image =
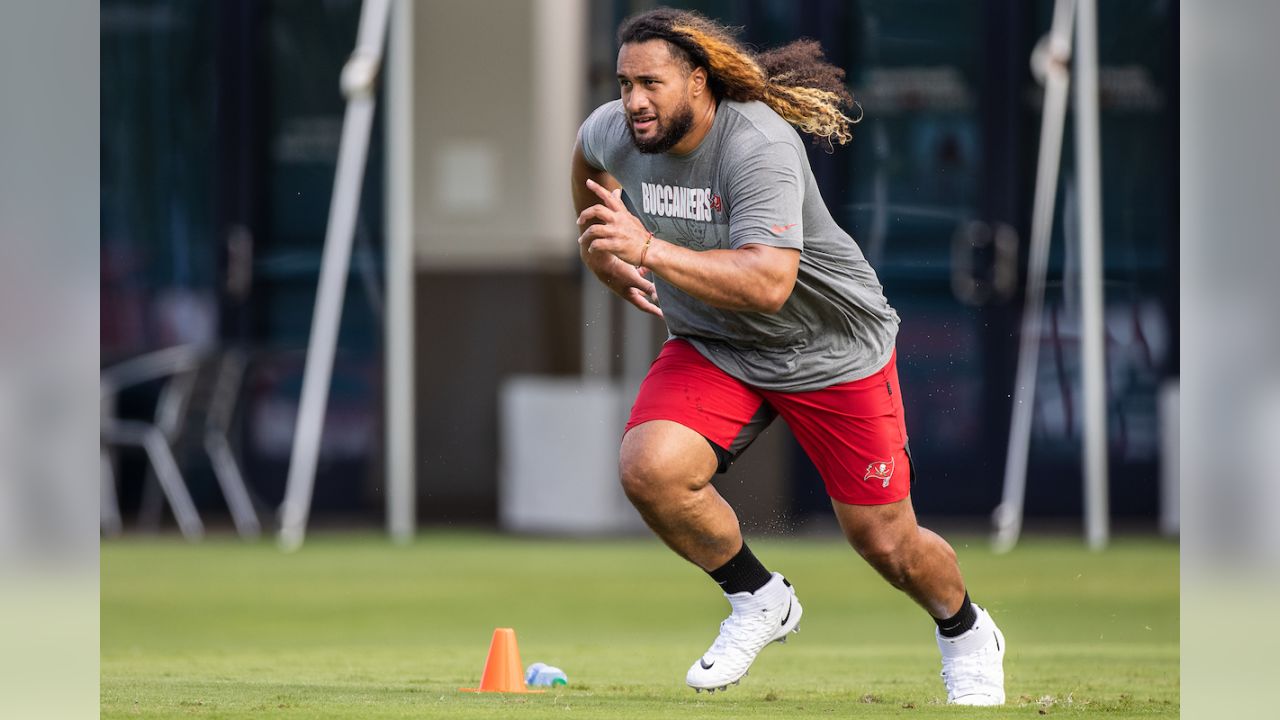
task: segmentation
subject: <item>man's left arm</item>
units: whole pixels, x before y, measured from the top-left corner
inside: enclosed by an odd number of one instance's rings
[[[731,177],[732,209],[730,220],[731,249],[695,251],[652,237],[644,225],[626,209],[621,200],[593,182],[587,185],[602,201],[581,213],[579,223],[593,219],[600,223],[587,228],[578,241],[585,247],[604,250],[633,265],[642,264],[680,290],[712,306],[731,310],[776,313],[784,306],[794,287],[799,265],[802,232],[801,219],[803,195],[798,159],[793,148],[777,143],[742,166]]]

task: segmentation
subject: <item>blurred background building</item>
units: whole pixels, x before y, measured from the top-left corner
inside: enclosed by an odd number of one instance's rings
[[[654,356],[664,329],[613,301],[578,264],[568,181],[568,155],[578,123],[597,105],[616,97],[614,29],[623,18],[654,3],[574,0],[436,0],[413,3],[406,52],[412,144],[388,138],[384,85],[369,157],[313,503],[315,523],[380,524],[384,507],[385,397],[401,391],[384,380],[384,341],[388,163],[408,153],[412,191],[417,515],[421,524],[498,524],[513,432],[506,395],[518,377],[589,379],[626,390],[639,358]],[[185,343],[210,349],[193,376],[171,443],[197,508],[211,523],[227,517],[226,503],[201,439],[225,357],[244,358],[243,376],[233,384],[228,436],[254,504],[267,520],[283,497],[344,107],[337,79],[355,41],[360,0],[103,0],[101,4],[101,348],[104,367]],[[898,349],[912,446],[920,471],[913,499],[921,515],[984,521],[1001,499],[1042,100],[1027,59],[1050,23],[1053,0],[811,0],[672,2],[740,27],[747,42],[765,48],[804,36],[819,39],[866,112],[850,146],[830,152],[812,146],[809,157],[829,207],[865,251],[902,318]],[[1161,0],[1115,0],[1098,4],[1111,511],[1116,519],[1154,529],[1161,505],[1161,387],[1178,377],[1178,3]],[[1081,513],[1078,267],[1072,134],[1068,131],[1041,344],[1027,499],[1028,517],[1071,520]],[[831,511],[817,473],[779,423],[717,485],[756,532],[819,524]],[[126,525],[167,523],[150,466],[139,451],[118,449],[114,477]],[[165,387],[158,381],[131,387],[116,399],[122,416],[152,418]],[[607,463],[586,482],[613,485]],[[599,448],[570,448],[595,457]]]

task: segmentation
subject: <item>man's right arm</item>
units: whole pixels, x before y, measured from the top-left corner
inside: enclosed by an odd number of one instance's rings
[[[657,306],[656,287],[639,269],[619,259],[610,252],[591,252],[580,247],[580,257],[584,263],[606,287],[642,311],[661,317],[663,311]],[[580,139],[574,145],[572,164],[572,191],[575,208],[579,215],[588,208],[600,203],[600,198],[586,186],[588,179],[613,192],[620,192],[621,187],[617,180],[605,171],[591,166],[584,157]],[[578,229],[582,230],[596,221],[589,221]]]

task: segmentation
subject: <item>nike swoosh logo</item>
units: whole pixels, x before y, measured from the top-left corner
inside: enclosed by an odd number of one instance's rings
[[[699,662],[702,669],[707,670],[711,669],[714,666],[715,662],[713,661],[709,663],[703,657]]]
[[[780,235],[787,230],[797,225],[797,223],[792,223],[785,225],[774,225],[770,228],[772,232],[776,235]]]
[[[787,613],[784,617],[781,622],[781,626],[785,626],[789,620],[792,610],[792,604],[790,600],[789,600]]]

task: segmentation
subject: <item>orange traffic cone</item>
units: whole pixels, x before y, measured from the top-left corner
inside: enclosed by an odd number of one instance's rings
[[[479,688],[460,688],[465,692],[539,693],[545,691],[528,689],[525,683],[514,630],[510,628],[497,628],[494,632]]]

